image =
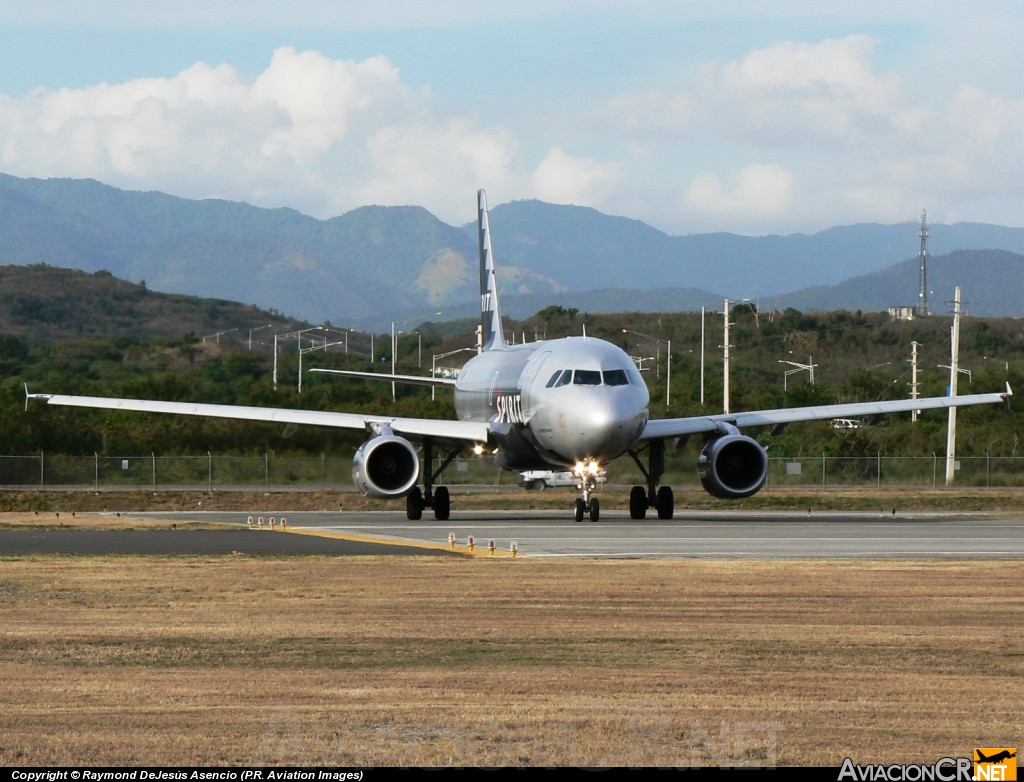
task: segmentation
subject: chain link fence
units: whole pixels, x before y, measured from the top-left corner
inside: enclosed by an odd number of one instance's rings
[[[268,453],[256,456],[236,456],[212,454],[189,456],[160,456],[153,454],[142,456],[72,456],[41,453],[29,456],[0,456],[0,487],[9,489],[24,488],[147,488],[154,489],[193,488],[217,489],[291,487],[335,487],[352,485],[351,458],[324,455],[312,456],[278,456]],[[493,458],[456,459],[445,472],[446,482],[453,484],[494,484],[500,482]],[[509,473],[505,472],[504,482],[509,483]],[[441,465],[437,460],[435,470]]]
[[[946,456],[935,455],[928,457],[807,457],[795,458],[781,457],[769,459],[768,486],[817,487],[937,487],[946,485]],[[953,463],[955,485],[975,487],[1004,487],[1024,485],[1024,457],[1003,457],[982,456],[956,458]]]
[[[217,489],[291,487],[351,487],[351,458],[324,455],[302,456],[278,456],[270,453],[252,456],[215,455],[175,456],[142,455],[128,456],[75,456],[38,454],[0,457],[0,488],[196,488]],[[915,457],[770,457],[767,487],[867,487],[937,487],[945,485],[946,463],[945,456]],[[955,483],[960,486],[981,487],[1024,486],[1024,457],[998,457],[984,456],[955,459]],[[450,485],[506,485],[516,483],[516,475],[499,469],[491,457],[457,458],[444,472],[444,482]],[[628,484],[642,481],[626,459],[611,464],[608,475],[609,484]],[[697,479],[692,466],[673,465],[663,480],[674,485],[694,483]],[[439,459],[433,465],[434,471],[440,467]]]

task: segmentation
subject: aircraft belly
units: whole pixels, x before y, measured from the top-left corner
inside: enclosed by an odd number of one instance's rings
[[[492,432],[492,436],[498,446],[496,460],[501,468],[513,470],[544,469],[563,465],[564,461],[546,458],[537,448],[526,427],[518,426],[512,426]]]

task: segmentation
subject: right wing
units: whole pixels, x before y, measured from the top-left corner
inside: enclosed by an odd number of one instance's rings
[[[650,419],[642,431],[640,439],[645,440],[678,437],[718,431],[722,424],[731,424],[739,428],[765,426],[781,427],[796,422],[877,415],[918,410],[956,407],[1004,402],[1013,395],[1008,382],[1004,393],[981,394],[826,405],[721,414],[683,418]]]
[[[393,432],[415,437],[433,437],[469,443],[484,443],[488,441],[489,428],[487,423],[478,422],[380,416],[350,413],[183,402],[177,402],[35,393],[26,395],[28,399],[41,399],[52,405],[237,419],[290,424],[301,424],[379,432],[381,426],[390,427]]]

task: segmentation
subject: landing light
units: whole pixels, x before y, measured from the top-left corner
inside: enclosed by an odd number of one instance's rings
[[[599,463],[595,460],[587,459],[587,460],[576,463],[573,471],[575,475],[582,477],[587,475],[591,476],[595,476],[599,474],[600,470]]]
[[[473,446],[473,451],[475,455],[479,456],[483,454],[486,448],[481,444],[478,443]]]

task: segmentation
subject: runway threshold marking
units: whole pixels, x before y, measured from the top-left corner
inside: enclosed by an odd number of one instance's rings
[[[512,557],[512,552],[496,549],[492,551],[486,546],[475,546],[472,551],[467,548],[454,548],[449,545],[408,539],[398,539],[387,537],[362,535],[325,530],[306,528],[294,528],[290,527],[283,531],[287,533],[323,537],[358,542],[385,545],[409,547],[440,551],[445,551],[472,557]]]

